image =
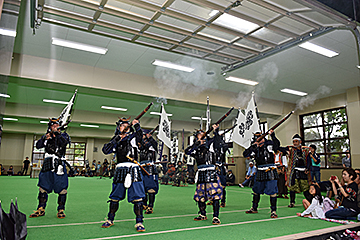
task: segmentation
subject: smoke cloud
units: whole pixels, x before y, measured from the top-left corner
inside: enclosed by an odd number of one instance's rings
[[[302,110],[307,107],[313,104],[314,104],[315,100],[316,100],[321,96],[327,94],[328,94],[331,92],[331,88],[330,88],[326,86],[322,85],[315,91],[315,93],[305,96],[307,97],[302,97],[301,99],[297,101],[297,105],[296,106],[295,111],[299,109]]]
[[[264,65],[263,66],[257,74],[256,79],[256,81],[260,83],[255,87],[255,99],[258,105],[260,102],[261,93],[265,91],[267,88],[269,84],[275,84],[278,76],[279,70],[277,66],[274,62],[269,62]],[[249,101],[251,97],[251,92],[246,92],[240,91],[235,99],[231,100],[231,103],[237,107],[244,108],[246,108]]]
[[[207,62],[196,59],[192,59],[186,57],[174,63],[194,68],[195,70],[190,73],[166,68],[157,66],[154,72],[154,78],[156,79],[158,87],[163,91],[165,96],[175,95],[191,94],[195,95],[200,93],[207,89],[214,88],[216,89],[218,85],[217,75],[215,74],[209,75],[207,74],[211,69]]]
[[[157,97],[155,97],[153,108],[153,110],[157,110],[160,109],[161,105],[161,104],[166,105],[167,103],[167,99],[165,97],[161,96]]]

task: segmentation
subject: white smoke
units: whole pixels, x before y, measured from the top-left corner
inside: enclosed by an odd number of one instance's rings
[[[274,62],[269,62],[264,65],[263,66],[257,74],[256,79],[256,80],[259,84],[255,86],[255,99],[258,105],[260,102],[261,93],[267,89],[269,84],[275,84],[278,76],[279,70],[277,66]],[[234,105],[241,108],[246,108],[247,104],[249,101],[251,97],[251,92],[246,92],[240,91],[235,99],[232,99],[231,102]]]
[[[299,109],[302,110],[307,107],[313,104],[314,104],[315,100],[316,100],[322,95],[328,94],[331,92],[331,88],[330,88],[326,86],[322,85],[315,91],[315,93],[305,96],[307,97],[302,97],[301,99],[297,101],[297,105],[296,106],[295,111]]]
[[[247,105],[251,98],[251,92],[244,92],[240,91],[237,96],[237,98],[231,100],[231,104],[235,106],[237,107],[235,108],[241,108],[243,109],[247,107]]]
[[[276,81],[278,76],[279,70],[277,66],[274,62],[269,62],[265,64],[257,74],[256,80],[260,83],[256,86],[256,94],[259,95],[264,91],[267,89],[269,84],[276,84]]]
[[[209,75],[207,74],[210,68],[206,62],[201,60],[185,57],[180,60],[174,63],[190,67],[196,69],[191,73],[166,68],[157,66],[154,72],[154,78],[156,79],[158,87],[164,92],[164,95],[170,96],[186,94],[191,94],[196,95],[207,89],[214,88],[216,89],[218,81],[216,75],[217,74]]]
[[[161,104],[166,105],[167,103],[167,99],[165,97],[161,96],[157,97],[155,97],[155,101],[153,102],[155,102],[153,106],[153,110],[157,110],[160,109],[161,105]]]

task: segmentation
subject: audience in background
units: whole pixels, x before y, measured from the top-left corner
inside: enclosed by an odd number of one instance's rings
[[[5,169],[2,165],[1,163],[0,166],[0,175],[4,175],[5,173]]]
[[[176,170],[174,164],[170,163],[168,166],[168,170],[164,176],[162,180],[162,183],[160,184],[164,184],[167,185],[169,181],[173,181],[173,180],[175,173]]]
[[[101,167],[101,163],[99,160],[98,163],[96,166],[96,176],[99,176],[100,174]]]
[[[168,168],[167,166],[168,162],[167,155],[163,155],[163,158],[161,163],[162,165],[162,169],[164,176],[167,172]]]
[[[107,159],[105,157],[103,164],[102,163],[103,167],[102,176],[109,176],[109,171],[108,166],[109,164]]]
[[[345,168],[350,168],[351,166],[351,159],[349,150],[347,150],[346,153],[345,157],[342,158],[342,166]]]
[[[243,183],[239,184],[239,187],[243,188],[245,186],[249,184],[254,181],[257,170],[256,167],[253,162],[249,162],[249,166],[248,170],[246,174],[245,181]]]
[[[320,183],[320,172],[321,162],[320,157],[316,152],[316,145],[310,145],[310,151],[308,156],[307,157],[307,161],[311,163],[310,164],[311,181],[315,180],[318,183]]]
[[[226,177],[226,184],[227,186],[231,186],[235,185],[235,176],[232,171],[231,169],[229,170],[228,171]]]
[[[12,165],[11,164],[7,172],[8,177],[9,176],[13,176],[14,174],[14,170]]]
[[[25,157],[27,158],[23,161],[23,168],[21,174],[22,175],[26,175],[30,164],[29,157]]]

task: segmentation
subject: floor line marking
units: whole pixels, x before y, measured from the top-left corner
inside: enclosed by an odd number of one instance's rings
[[[55,227],[72,226],[83,225],[100,224],[106,222],[104,221],[100,221],[96,222],[91,222],[75,223],[59,224],[47,225],[43,225],[27,226],[28,230],[30,228],[38,228]],[[154,220],[161,219],[174,218],[183,217],[196,216],[195,212],[194,214],[179,215],[169,216],[155,217],[145,218],[145,220]],[[246,210],[239,210],[225,211],[221,211],[220,214],[233,213],[240,212],[244,212],[248,210],[249,209],[244,209]],[[113,222],[123,222],[134,221],[134,219],[125,219],[121,220],[116,220]],[[267,208],[260,208],[257,210],[265,210],[269,208]],[[288,206],[278,206],[278,208],[283,208]],[[212,212],[208,212],[208,214],[212,214]],[[300,205],[294,205],[297,206],[302,206]]]
[[[296,215],[294,216],[290,216],[278,218],[265,219],[250,221],[232,223],[226,224],[216,225],[206,226],[196,227],[177,229],[169,230],[146,233],[138,234],[133,234],[116,236],[99,238],[87,239],[90,240],[102,240],[113,239],[122,238],[133,237],[150,235],[168,233],[183,231],[197,230],[202,229],[212,228],[219,227],[224,227],[229,226],[240,225],[244,224],[261,222],[272,221],[298,217]]]

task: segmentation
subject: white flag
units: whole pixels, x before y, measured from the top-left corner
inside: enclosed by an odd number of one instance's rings
[[[62,111],[59,117],[59,123],[60,127],[61,127],[67,123],[70,119],[71,113],[71,111],[73,107],[77,93],[77,89],[76,89],[74,94],[70,100],[67,105]]]
[[[246,110],[245,111],[245,115],[239,110],[238,118],[237,121],[237,125],[234,130],[233,137],[232,135],[232,140],[239,145],[245,148],[246,148],[250,147],[252,138],[254,133],[260,131],[258,118],[257,114],[256,103],[255,105],[254,95],[252,95],[252,97],[249,102]]]
[[[260,132],[259,121],[258,117],[257,108],[255,101],[254,93],[253,92],[251,100],[249,102],[245,113],[246,118],[246,122],[245,126],[247,131],[250,132],[251,136],[252,137],[255,132]]]
[[[157,138],[163,142],[167,147],[171,149],[171,126],[164,108],[163,103],[162,105],[162,109],[160,121],[159,132],[157,136]]]
[[[245,116],[239,108],[239,110],[237,120],[236,124],[237,124],[234,130],[232,137],[233,142],[234,142],[241,146],[245,148],[247,148],[245,143],[247,138],[247,136],[245,136]]]

